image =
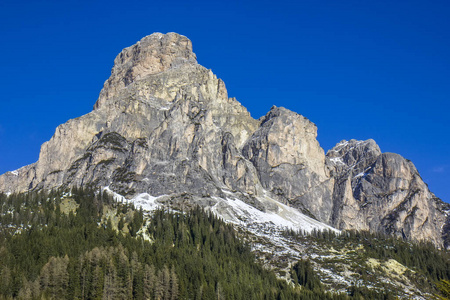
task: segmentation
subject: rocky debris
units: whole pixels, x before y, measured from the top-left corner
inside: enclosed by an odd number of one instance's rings
[[[265,197],[276,200],[301,211],[318,220],[341,229],[368,229],[397,235],[410,239],[428,239],[441,247],[449,238],[449,207],[429,191],[412,163],[395,154],[382,153],[374,141],[342,141],[325,155],[316,138],[318,128],[305,117],[284,108],[273,107],[262,119],[255,120],[235,98],[229,98],[224,82],[209,70],[198,64],[189,39],[175,33],[156,33],[144,38],[136,44],[123,50],[115,59],[110,78],[106,81],[92,112],[58,126],[52,138],[42,145],[38,162],[0,176],[0,191],[10,193],[59,187],[85,185],[105,187],[130,198],[143,192],[154,196],[169,195],[170,199],[183,195],[183,205],[188,201],[208,206],[214,197],[226,199],[225,190],[230,192],[244,202],[262,211],[272,211],[278,207],[271,201],[264,201]]]

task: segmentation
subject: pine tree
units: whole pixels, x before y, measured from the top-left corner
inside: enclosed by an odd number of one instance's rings
[[[12,285],[11,287],[12,280],[10,268],[8,266],[4,266],[0,271],[0,294],[3,295],[9,296],[12,292]]]
[[[27,300],[32,299],[32,295],[31,286],[27,279],[25,277],[22,282],[23,282],[23,286],[20,290],[18,294],[18,299],[23,300]]]
[[[63,258],[51,257],[46,265],[42,268],[40,276],[40,281],[41,289],[44,293],[48,294],[52,297],[62,299],[66,297],[66,293],[69,281],[69,275],[67,269],[69,259],[67,255]]]
[[[143,289],[144,299],[151,299],[154,294],[154,289],[156,280],[155,275],[155,271],[153,266],[146,264],[144,270],[143,285]]]
[[[221,300],[225,299],[223,294],[223,290],[221,285],[220,282],[217,282],[216,285],[216,295],[215,299],[220,300]]]
[[[142,299],[143,295],[143,274],[142,265],[139,261],[139,259],[138,254],[134,250],[131,256],[131,276],[132,284],[133,298],[138,299]]]
[[[436,295],[439,299],[444,300],[449,300],[450,298],[450,281],[448,280],[441,280],[441,281],[437,283],[437,286],[440,291],[442,295],[443,296],[437,295]]]
[[[116,254],[117,256],[117,268],[118,280],[117,299],[132,299],[132,288],[131,273],[129,269],[129,265],[128,258],[125,251],[124,247],[119,247],[119,248]]]
[[[169,290],[170,298],[168,299],[173,300],[177,300],[178,298],[178,279],[173,267],[172,267],[170,271],[170,288]]]
[[[117,283],[117,271],[115,266],[114,265],[111,257],[108,257],[108,260],[105,275],[103,291],[103,295],[102,299],[105,300],[112,300],[117,298],[116,293],[117,295],[117,289],[116,291]]]

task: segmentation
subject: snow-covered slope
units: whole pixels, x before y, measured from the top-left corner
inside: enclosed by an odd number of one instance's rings
[[[195,203],[190,203],[191,208],[197,204],[210,211],[228,223],[234,224],[236,228],[246,238],[259,258],[267,267],[285,271],[289,269],[291,263],[305,256],[307,249],[306,245],[295,243],[283,234],[287,230],[292,230],[296,232],[310,233],[314,231],[332,231],[339,233],[340,231],[307,216],[295,208],[283,204],[269,197],[265,191],[262,196],[255,198],[255,204],[258,208],[245,202],[245,195],[234,193],[224,190],[225,197],[211,197]],[[102,191],[112,194],[117,202],[131,203],[138,209],[142,208],[147,215],[151,215],[153,211],[160,208],[177,209],[173,206],[172,195],[165,195],[154,197],[147,193],[139,194],[129,199],[110,190],[108,186]],[[287,265],[280,267],[276,264],[281,261],[286,261]]]
[[[315,230],[321,231],[326,230],[339,231],[325,224],[311,218],[305,215],[295,208],[290,207],[275,200],[266,195],[262,197],[257,197],[260,203],[264,204],[265,211],[256,208],[237,198],[230,197],[224,198],[213,197],[218,202],[210,208],[212,212],[226,221],[237,225],[249,228],[255,227],[270,227],[276,230],[283,230],[290,229],[296,231],[303,231],[309,233]]]
[[[329,230],[339,232],[339,230],[320,222],[305,215],[295,208],[290,207],[275,200],[266,195],[261,197],[257,197],[258,203],[262,205],[263,209],[259,209],[241,200],[230,192],[225,192],[230,196],[225,198],[212,197],[208,203],[212,203],[212,205],[203,206],[204,208],[211,211],[226,222],[234,224],[240,227],[249,229],[252,233],[258,234],[258,230],[251,230],[256,229],[270,228],[270,230],[283,231],[287,229],[309,233],[314,230],[318,231]],[[115,201],[131,203],[138,209],[142,208],[145,212],[150,213],[156,209],[165,207],[170,208],[169,202],[165,201],[169,196],[165,195],[157,197],[152,196],[147,193],[141,193],[129,199],[110,190],[108,186],[102,190],[114,195]]]

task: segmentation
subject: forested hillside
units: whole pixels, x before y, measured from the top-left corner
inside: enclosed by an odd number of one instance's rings
[[[298,243],[314,245],[316,250],[309,257],[313,257],[312,262],[308,261],[302,263],[308,267],[312,263],[332,270],[334,274],[342,273],[346,267],[352,273],[353,281],[350,288],[344,285],[333,285],[335,289],[347,288],[350,294],[362,292],[368,294],[370,289],[385,290],[387,294],[400,295],[404,294],[405,286],[414,286],[416,291],[426,298],[433,294],[439,293],[438,286],[442,286],[442,282],[450,280],[450,255],[448,251],[436,249],[434,245],[428,242],[410,242],[378,233],[372,233],[365,231],[346,231],[339,235],[331,231],[323,232],[315,232],[308,234],[288,230],[283,234]]]
[[[294,299],[307,292],[292,287],[284,281],[277,280],[274,275],[257,264],[250,248],[237,238],[232,227],[199,209],[184,214],[161,211],[157,211],[146,226],[150,240],[135,235],[144,221],[142,211],[137,211],[125,204],[116,203],[107,195],[83,190],[74,190],[61,199],[60,192],[0,196],[2,211],[1,217],[0,278],[0,298],[39,299],[227,299]],[[120,220],[116,227],[111,218],[104,219],[105,208],[113,209]],[[73,202],[73,211],[64,206],[68,200]]]
[[[158,210],[150,217],[126,203],[118,203],[105,193],[95,192],[91,190],[75,189],[69,192],[59,191],[10,195],[0,194],[0,246],[0,299],[350,299],[395,299],[394,294],[349,286],[343,294],[324,292],[330,289],[324,285],[308,260],[300,261],[291,268],[291,282],[277,279],[274,273],[258,264],[250,246],[237,236],[232,226],[227,224],[199,208],[183,213]],[[424,265],[434,269],[426,271],[432,280],[448,279],[448,258],[435,251],[427,250],[418,245],[412,256],[397,253],[405,259],[425,260]],[[357,239],[371,241],[380,240],[368,235],[360,236],[348,234],[342,241],[336,236],[318,234],[314,238],[326,247],[339,241],[349,243]],[[392,255],[396,253],[393,249],[400,249],[396,243],[381,255]],[[418,264],[419,271],[425,268]],[[417,254],[423,250],[423,257]],[[428,264],[430,259],[436,264]],[[298,236],[299,242],[304,237]]]

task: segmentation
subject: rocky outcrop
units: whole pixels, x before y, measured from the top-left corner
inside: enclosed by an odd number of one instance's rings
[[[116,58],[111,77],[107,80],[93,111],[88,114],[59,126],[51,140],[43,144],[38,162],[13,175],[8,173],[0,177],[0,184],[5,192],[18,192],[30,189],[50,188],[66,185],[70,186],[84,184],[111,186],[126,194],[145,191],[157,194],[194,190],[207,195],[220,188],[241,189],[251,192],[255,190],[257,178],[251,163],[243,161],[238,149],[258,126],[258,121],[253,119],[245,108],[233,98],[228,98],[224,83],[209,70],[197,64],[191,43],[186,37],[173,33],[165,35],[157,33],[143,39],[135,45],[125,49]],[[225,161],[222,157],[222,153],[228,157]]]
[[[99,108],[116,96],[119,91],[131,84],[149,75],[157,74],[171,69],[171,70],[188,65],[197,65],[196,57],[192,50],[192,43],[188,38],[174,33],[169,33],[165,35],[160,33],[155,33],[142,39],[133,46],[123,49],[114,61],[114,66],[112,70],[110,78],[106,81],[94,108]],[[173,98],[174,95],[164,94],[157,95],[162,98]],[[159,84],[158,87],[164,90],[165,84]]]
[[[271,192],[280,200],[310,213],[320,220],[327,223],[329,221],[332,204],[331,200],[332,182],[325,166],[325,155],[317,140],[317,126],[304,117],[284,108],[273,107],[265,116],[261,118],[261,125],[243,147],[243,155],[252,162],[258,172],[259,179],[264,188]]]
[[[352,140],[350,141],[342,141],[327,153],[327,163],[332,170],[335,181],[333,200],[334,205],[331,222],[333,226],[342,229],[368,230],[392,234],[405,239],[428,240],[438,245],[449,245],[446,239],[448,232],[444,224],[448,224],[448,211],[450,207],[429,191],[412,162],[397,154],[391,153],[381,153],[379,148],[373,140],[361,141]]]
[[[189,39],[175,33],[156,33],[144,38],[136,44],[123,50],[115,59],[110,78],[106,81],[92,112],[58,126],[52,138],[42,145],[38,162],[0,176],[0,191],[9,193],[69,186],[88,185],[98,187],[106,187],[127,197],[144,192],[154,196],[169,195],[171,199],[181,198],[211,206],[218,199],[239,199],[263,211],[280,211],[280,205],[274,205],[273,199],[306,213],[320,221],[342,229],[366,229],[394,234],[410,239],[428,239],[441,246],[449,235],[448,207],[430,192],[413,165],[398,155],[381,152],[374,141],[343,141],[325,155],[317,140],[317,127],[303,116],[283,108],[274,107],[261,119],[255,120],[235,98],[229,98],[224,83],[209,70],[198,64]]]

